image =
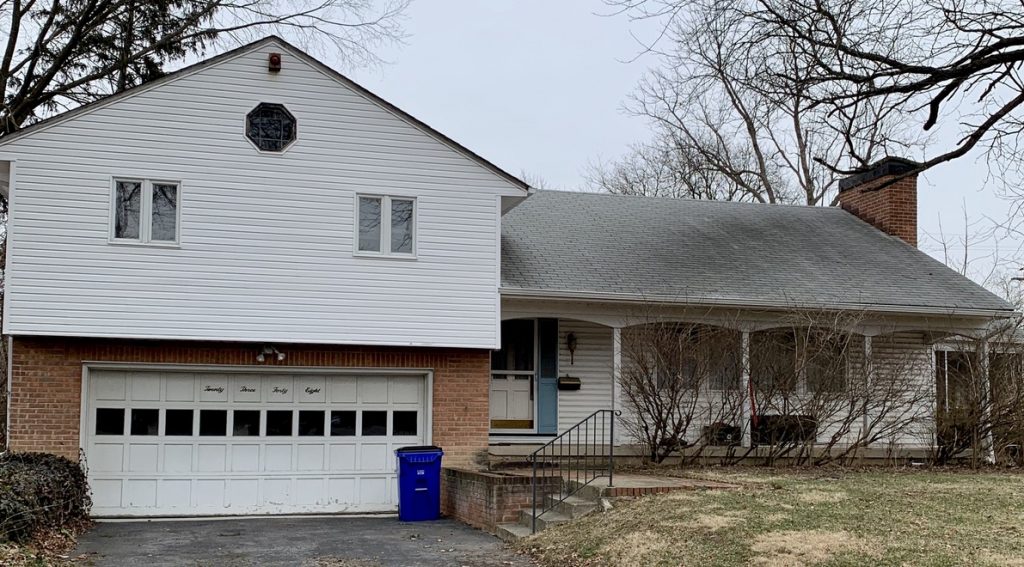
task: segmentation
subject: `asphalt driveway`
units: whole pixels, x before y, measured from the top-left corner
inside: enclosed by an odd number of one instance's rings
[[[497,538],[451,520],[411,523],[402,523],[393,517],[294,517],[227,520],[175,521],[101,522],[81,537],[74,555],[84,555],[84,563],[99,566],[263,566],[280,565],[318,567],[450,566],[528,566],[530,562],[506,549]]]

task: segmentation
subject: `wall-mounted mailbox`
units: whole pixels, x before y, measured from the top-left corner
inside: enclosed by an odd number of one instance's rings
[[[581,381],[579,377],[566,376],[558,377],[558,385],[557,383],[558,390],[568,390],[566,391],[580,390],[581,386]]]

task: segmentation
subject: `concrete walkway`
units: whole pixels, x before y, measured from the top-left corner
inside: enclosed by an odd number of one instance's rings
[[[340,567],[430,566],[529,566],[530,562],[507,549],[495,537],[451,520],[403,524],[393,517],[353,517],[333,516],[218,520],[175,521],[101,522],[81,537],[74,556],[85,555],[85,565],[158,567],[169,566],[277,566]]]

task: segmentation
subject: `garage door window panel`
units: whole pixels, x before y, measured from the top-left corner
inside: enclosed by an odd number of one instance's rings
[[[356,411],[331,411],[331,436],[356,436]]]
[[[414,411],[394,411],[392,417],[392,435],[397,436],[414,436],[418,434],[418,412]]]
[[[165,413],[165,436],[192,436],[194,429],[194,412],[190,409],[168,409]]]
[[[155,436],[159,434],[159,409],[131,409],[131,422],[130,433],[134,436]]]
[[[261,412],[258,410],[235,410],[233,413],[233,421],[232,434],[236,437],[259,436],[261,428]]]
[[[362,411],[362,436],[387,436],[387,411]]]
[[[200,417],[199,436],[227,436],[227,410],[200,410]]]
[[[325,426],[325,412],[317,410],[299,411],[298,432],[298,436],[324,436]]]
[[[119,436],[124,434],[125,426],[125,410],[122,408],[98,408],[96,411],[96,418],[95,429],[96,435],[110,435]]]
[[[266,436],[291,436],[293,429],[293,411],[287,410],[268,410],[266,419],[267,427]]]

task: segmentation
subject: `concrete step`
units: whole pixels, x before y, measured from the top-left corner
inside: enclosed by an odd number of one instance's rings
[[[582,499],[597,502],[608,495],[608,481],[607,477],[600,477],[585,485],[583,483],[572,480],[566,481],[566,489]]]
[[[496,527],[496,534],[502,541],[510,543],[514,542],[531,535],[531,529],[521,524],[515,523],[517,524],[501,524]]]
[[[536,521],[536,528],[538,532],[542,531],[550,527],[572,521],[571,517],[554,509],[541,513],[539,510]],[[532,523],[533,514],[531,509],[528,508],[520,511],[520,524],[529,530]]]
[[[551,508],[573,519],[582,517],[598,509],[600,506],[599,502],[582,498],[576,495],[570,496],[559,502],[562,497],[559,495],[548,495],[545,499],[545,508]]]

